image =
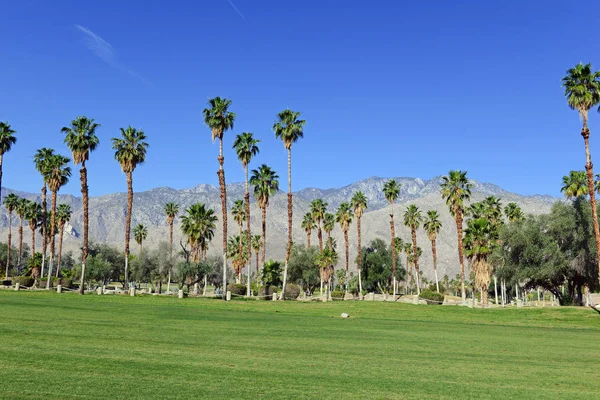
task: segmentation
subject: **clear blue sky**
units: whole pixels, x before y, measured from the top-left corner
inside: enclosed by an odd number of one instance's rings
[[[119,134],[118,128],[129,125],[146,130],[151,145],[146,163],[134,172],[134,189],[140,191],[162,186],[185,188],[201,183],[217,184],[217,144],[212,145],[208,128],[203,125],[201,112],[209,98],[219,95],[232,99],[237,118],[234,131],[225,134],[227,182],[242,181],[244,172],[230,149],[234,134],[249,130],[262,140],[260,153],[253,165],[264,162],[276,168],[286,186],[286,152],[271,130],[277,112],[288,107],[301,112],[306,121],[305,138],[293,147],[293,188],[341,186],[370,176],[408,176],[426,179],[446,173],[450,169],[466,169],[474,179],[492,182],[512,191],[558,195],[561,177],[572,169],[584,169],[584,151],[577,112],[568,109],[559,83],[566,69],[583,60],[600,68],[598,14],[590,3],[587,8],[573,7],[569,1],[312,1],[250,0],[174,1],[17,1],[3,3],[0,30],[0,120],[9,121],[18,132],[18,143],[4,159],[4,187],[38,192],[42,182],[32,164],[34,150],[46,145],[68,155],[60,129],[80,114],[92,117],[103,126],[98,131],[101,143],[88,164],[91,195],[125,191],[125,178],[114,158],[109,139]],[[591,112],[592,150],[600,174],[600,114]],[[78,170],[63,191],[79,195]]]

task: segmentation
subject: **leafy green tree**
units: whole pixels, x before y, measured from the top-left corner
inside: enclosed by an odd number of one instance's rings
[[[463,221],[466,205],[465,203],[470,200],[471,194],[471,189],[472,185],[467,178],[467,171],[453,170],[446,176],[442,177],[441,190],[441,194],[449,208],[450,213],[455,219],[457,229],[458,247],[459,260],[461,273],[461,293],[463,304],[466,303],[466,294],[464,286],[465,276],[464,270],[463,241]]]
[[[15,135],[16,131],[12,129],[8,122],[0,122],[0,201],[1,199],[2,171],[3,162],[3,158],[5,154],[11,150],[12,146],[16,144],[17,139]]]
[[[315,199],[311,201],[310,206],[310,212],[316,224],[319,243],[319,251],[323,250],[322,224],[325,213],[326,213],[328,204],[322,199]]]
[[[239,160],[244,168],[245,174],[245,196],[244,194],[246,220],[247,224],[247,235],[246,242],[248,247],[247,251],[250,256],[252,251],[251,230],[250,198],[249,189],[249,164],[253,157],[259,153],[259,149],[258,144],[260,140],[254,138],[252,133],[244,132],[241,134],[237,135],[233,145]],[[247,269],[248,273],[247,292],[247,296],[250,296],[250,275],[251,257],[248,257],[248,262]]]
[[[312,293],[318,286],[320,282],[320,278],[319,269],[316,265],[316,260],[319,253],[318,249],[315,247],[306,248],[298,246],[293,246],[289,264],[288,276],[289,282],[300,285],[305,291]]]
[[[126,128],[120,128],[121,134],[121,138],[112,138],[112,147],[115,152],[115,158],[119,163],[123,172],[125,173],[126,177],[128,195],[127,202],[126,222],[125,233],[125,288],[128,288],[128,265],[130,249],[129,245],[131,230],[131,221],[134,191],[133,193],[132,176],[134,171],[138,165],[142,165],[145,161],[149,144],[145,141],[147,138],[144,132],[135,128],[129,126]]]
[[[291,169],[291,152],[293,144],[303,137],[303,128],[306,122],[305,120],[299,120],[300,112],[296,112],[289,109],[281,111],[277,116],[277,121],[273,127],[276,139],[281,139],[288,154],[288,240],[286,250],[282,294],[285,293],[287,273],[288,265],[292,243],[292,223],[293,213]]]
[[[594,72],[590,63],[584,64],[580,63],[567,71],[567,75],[562,80],[562,86],[565,90],[565,95],[568,104],[571,109],[577,110],[583,122],[583,126],[581,130],[581,134],[584,140],[586,159],[586,165],[585,165],[588,187],[588,193],[590,197],[591,210],[596,244],[596,248],[600,250],[600,229],[598,221],[595,193],[593,167],[589,145],[590,131],[588,127],[588,113],[591,108],[597,106],[600,102],[600,72]],[[597,261],[600,281],[600,252],[597,252]]]
[[[11,256],[11,250],[10,252],[11,247],[12,227],[12,215],[13,211],[18,207],[19,197],[13,193],[11,193],[5,197],[3,203],[8,213],[8,229],[9,227],[7,242],[8,249],[6,253],[6,270],[5,277],[8,278]]]
[[[358,288],[360,293],[362,293],[361,265],[361,254],[362,238],[361,219],[364,212],[368,207],[367,204],[367,197],[361,191],[357,191],[353,196],[351,200],[351,206],[353,209],[357,222],[357,248],[358,252],[357,256],[358,284]]]
[[[363,287],[366,291],[371,292],[379,291],[381,293],[387,293],[390,286],[390,279],[392,276],[392,261],[391,250],[382,239],[375,239],[370,243],[368,247],[363,248],[361,252],[362,258],[361,263],[363,270]],[[400,280],[404,279],[404,270],[399,262],[396,272],[396,280]]]
[[[339,224],[344,236],[345,252],[345,273],[346,277],[345,282],[349,281],[348,277],[349,261],[349,244],[348,233],[353,216],[353,212],[351,207],[349,203],[345,202],[342,202],[339,207],[336,214],[336,220]]]
[[[436,243],[442,224],[439,218],[439,214],[434,210],[429,210],[426,217],[423,225],[429,239],[431,243],[433,262],[436,289],[438,293],[440,292],[437,271],[437,248]]]
[[[420,290],[419,273],[420,273],[418,259],[419,261],[419,257],[417,251],[418,248],[417,243],[417,238],[416,234],[417,230],[420,226],[423,221],[423,218],[421,212],[417,206],[411,203],[407,208],[404,214],[404,225],[410,228],[411,232],[412,241],[413,247],[413,254],[414,260],[413,264],[415,268],[416,272],[417,282],[417,294],[420,294]]]
[[[265,164],[262,164],[258,169],[252,170],[252,175],[250,182],[254,187],[254,196],[261,210],[262,224],[262,251],[261,264],[265,264],[266,234],[266,213],[270,197],[276,193],[279,189],[279,177],[275,171]]]
[[[227,199],[224,167],[223,144],[223,136],[226,131],[233,128],[236,114],[230,111],[231,101],[225,98],[216,97],[209,100],[209,107],[203,110],[204,122],[211,130],[213,143],[217,137],[219,140],[219,157],[218,155],[219,168],[218,175],[219,179],[222,214],[222,224],[223,230],[222,235],[223,277],[223,287],[227,286],[226,280],[227,275]],[[223,291],[223,299],[225,299],[225,291]]]
[[[96,134],[96,129],[101,126],[93,121],[95,120],[82,116],[72,120],[70,127],[62,127],[61,132],[65,134],[65,143],[72,152],[73,160],[75,164],[81,164],[80,173],[81,188],[83,208],[83,236],[82,259],[82,267],[81,282],[79,292],[82,296],[84,292],[85,268],[88,249],[89,200],[86,161],[88,161],[90,153],[94,151],[99,144],[99,140]]]
[[[397,271],[396,266],[396,253],[394,244],[395,238],[395,232],[394,211],[393,207],[394,203],[398,198],[400,193],[400,186],[393,178],[384,184],[383,189],[384,194],[387,200],[390,204],[391,211],[390,216],[391,242],[390,242],[392,262],[393,290],[393,295],[395,296],[397,291],[396,274]]]

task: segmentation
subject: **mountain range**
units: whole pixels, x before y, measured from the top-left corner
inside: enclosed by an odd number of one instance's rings
[[[362,191],[368,199],[368,208],[362,218],[363,246],[375,238],[390,239],[389,222],[390,207],[382,191],[383,184],[391,178],[371,177],[340,188],[323,189],[307,188],[294,193],[293,237],[297,244],[306,244],[306,235],[300,226],[303,215],[309,210],[309,203],[316,198],[321,198],[329,204],[328,211],[334,213],[341,202],[348,201],[356,191]],[[394,206],[396,234],[404,240],[410,240],[410,231],[402,224],[402,216],[407,205],[414,203],[424,211],[433,209],[439,212],[443,224],[438,240],[438,273],[440,278],[447,274],[452,277],[459,272],[455,224],[440,193],[441,176],[424,181],[418,178],[394,177],[401,185],[399,200]],[[166,187],[135,193],[133,206],[132,227],[141,223],[148,227],[148,237],[144,244],[145,248],[155,247],[160,241],[168,241],[168,226],[163,206],[168,202],[179,203],[181,215],[192,203],[202,202],[215,209],[216,216],[221,217],[219,187],[207,184],[201,184],[191,188],[179,190]],[[123,247],[127,198],[127,193],[116,193],[90,198],[89,208],[90,240]],[[478,201],[491,194],[501,199],[502,203],[516,202],[526,214],[540,214],[549,212],[553,203],[561,199],[543,195],[525,196],[509,192],[494,184],[472,181],[472,201]],[[280,191],[271,198],[267,213],[267,258],[281,259],[284,255],[287,229],[287,198],[285,193]],[[76,250],[81,246],[80,234],[83,224],[81,199],[75,196],[58,194],[58,203],[70,204],[74,212],[66,229],[63,251]],[[420,265],[426,277],[433,277],[430,243],[422,228],[417,235],[418,245],[424,250]],[[245,187],[243,183],[227,184],[228,210],[234,201],[243,198]],[[251,227],[253,234],[260,234],[260,210],[252,198],[251,211]],[[350,245],[351,269],[354,263],[357,247],[356,226],[354,220],[349,235]],[[0,210],[0,238],[6,239],[8,228],[8,214],[3,206]],[[217,222],[217,230],[208,254],[217,254],[220,250],[221,224]],[[41,201],[40,194],[26,193],[3,188],[2,194],[14,193],[31,200]],[[343,234],[337,225],[332,234],[338,244],[338,250],[343,248]],[[230,215],[228,219],[229,235],[237,234],[240,230]],[[174,230],[175,243],[179,243],[182,237],[178,218]],[[30,235],[27,228],[24,232],[24,242],[30,242]],[[344,265],[343,250],[340,254],[339,267]],[[132,238],[132,252],[138,252],[137,246]],[[18,226],[18,219],[13,214],[13,227]],[[312,245],[317,244],[316,231],[312,237]],[[13,229],[13,243],[16,243],[16,229]],[[41,246],[41,240],[38,236],[37,246]],[[405,265],[404,258],[400,257],[401,264]]]

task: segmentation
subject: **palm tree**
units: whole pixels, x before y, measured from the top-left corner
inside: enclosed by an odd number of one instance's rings
[[[303,128],[306,121],[298,119],[301,113],[286,109],[278,114],[278,121],[274,124],[273,128],[276,138],[280,138],[283,142],[284,146],[288,153],[288,237],[282,289],[282,298],[283,300],[287,282],[287,272],[292,243],[292,219],[293,215],[292,194],[291,167],[291,152],[292,146],[298,139],[303,138]]]
[[[6,272],[5,277],[8,278],[8,275],[10,263],[11,248],[12,226],[12,213],[18,206],[19,201],[19,197],[13,193],[11,193],[5,197],[3,202],[8,212],[8,227],[9,229],[7,241],[7,251]]]
[[[586,178],[586,173],[583,171],[570,171],[569,176],[563,176],[561,190],[567,198],[573,199],[579,197],[589,194]]]
[[[396,296],[397,289],[396,276],[396,253],[394,244],[395,232],[394,214],[393,205],[399,196],[400,190],[401,185],[397,183],[393,178],[384,184],[383,189],[384,194],[386,198],[390,204],[391,210],[390,215],[391,243],[390,245],[392,253],[392,265],[393,287],[393,296]]]
[[[413,248],[412,243],[408,242],[404,242],[404,251],[406,258],[406,293],[408,294],[409,281],[409,277],[412,277],[412,265],[410,262],[411,256],[413,256]]]
[[[586,171],[588,187],[588,193],[590,197],[591,210],[597,249],[597,257],[599,278],[600,280],[600,229],[598,221],[595,193],[593,167],[589,145],[590,132],[588,126],[588,111],[600,103],[600,72],[593,72],[591,64],[584,64],[580,63],[567,71],[567,75],[562,80],[562,86],[565,90],[565,95],[570,108],[578,111],[583,123],[581,134],[584,140],[586,157],[586,163],[585,167]]]
[[[3,159],[4,154],[10,151],[12,146],[16,144],[17,138],[13,135],[17,132],[12,129],[8,122],[0,122],[0,201],[1,199],[2,171]]]
[[[243,231],[243,223],[247,220],[245,205],[243,200],[236,200],[232,209],[232,213],[234,220],[239,226],[239,238],[241,238]],[[243,257],[242,255],[243,249],[242,250],[243,243],[242,239],[237,241],[239,247],[238,250],[238,263]],[[241,268],[238,268],[237,281],[237,283],[241,283]],[[228,251],[228,256],[230,253]]]
[[[247,251],[247,246],[245,246],[246,237],[243,233],[240,235],[230,236],[228,242],[228,258],[232,261],[232,266],[237,276],[237,283],[241,283],[241,276],[242,270],[244,266],[248,261],[250,257]]]
[[[208,100],[210,108],[203,109],[204,122],[211,130],[213,143],[217,137],[219,140],[219,154],[218,158],[219,166],[219,170],[217,173],[219,178],[220,192],[222,211],[222,222],[223,230],[222,235],[223,257],[223,282],[224,288],[226,288],[227,270],[227,217],[226,188],[224,168],[223,143],[223,136],[226,131],[233,128],[236,115],[228,109],[231,104],[231,100],[219,97]],[[226,294],[224,289],[223,294],[223,299],[225,299]]]
[[[502,205],[501,200],[494,196],[488,196],[482,202],[485,208],[485,217],[489,219],[489,220],[496,229],[503,223],[502,218]]]
[[[319,250],[322,251],[323,249],[322,226],[323,217],[326,211],[328,204],[321,199],[315,199],[309,204],[310,211],[317,226],[317,231],[319,243]]]
[[[28,200],[24,198],[19,198],[16,206],[15,211],[18,216],[20,221],[18,231],[19,239],[18,252],[18,256],[17,265],[21,267],[22,255],[23,233],[23,224],[25,217],[27,208]]]
[[[43,250],[42,255],[42,262],[41,267],[42,277],[44,270],[46,257],[46,253],[48,241],[47,222],[47,177],[45,173],[47,161],[54,155],[54,150],[46,147],[37,150],[34,156],[34,163],[37,170],[42,176],[43,180],[43,185],[41,189],[42,209],[42,246]]]
[[[463,305],[466,302],[466,294],[464,284],[465,277],[464,270],[463,243],[463,219],[465,207],[465,202],[470,200],[471,192],[471,185],[466,176],[467,171],[454,170],[449,172],[448,176],[442,177],[441,194],[449,208],[451,215],[454,216],[457,229],[458,247],[459,260],[461,273],[461,293]]]
[[[265,261],[266,237],[266,212],[269,202],[270,197],[276,193],[279,189],[278,176],[275,171],[265,164],[262,164],[258,169],[252,170],[252,175],[250,182],[254,187],[254,196],[262,213],[262,251],[261,264],[264,265]]]
[[[302,228],[305,232],[307,236],[307,248],[311,248],[311,238],[312,230],[317,228],[313,215],[310,211],[304,215],[301,225]]]
[[[247,235],[246,241],[248,246],[248,254],[251,255],[251,231],[250,206],[249,183],[249,163],[255,155],[259,153],[258,143],[261,141],[253,138],[253,133],[244,132],[241,134],[236,136],[233,146],[245,172],[245,194],[244,199],[246,207]],[[247,271],[248,275],[247,288],[247,296],[250,296],[250,257],[248,257],[248,262]]]
[[[258,275],[259,267],[259,253],[261,249],[261,245],[262,241],[261,235],[253,235],[251,239],[251,241],[252,247],[255,253],[256,261],[256,267],[257,285],[259,282],[259,273]]]
[[[333,277],[334,266],[337,262],[338,258],[338,254],[334,250],[330,248],[326,248],[318,254],[315,260],[315,264],[320,268],[321,284],[321,294],[323,291],[323,284],[326,283],[327,293],[326,295],[329,299],[329,285],[332,275]]]
[[[345,271],[346,277],[345,281],[348,282],[349,280],[348,272],[349,264],[349,246],[348,233],[353,216],[352,208],[348,202],[342,202],[339,207],[336,214],[336,222],[338,222],[342,231],[344,235],[345,249]],[[348,289],[347,284],[346,286],[346,292]]]
[[[424,222],[424,228],[426,232],[431,243],[432,254],[433,260],[433,264],[436,286],[437,292],[440,293],[437,272],[437,257],[436,240],[442,225],[440,220],[438,212],[434,210],[430,210],[427,212],[427,216]]]
[[[523,221],[525,217],[521,209],[516,203],[512,202],[508,203],[504,210],[504,212],[510,223],[517,223]]]
[[[35,233],[41,219],[42,209],[41,205],[33,201],[26,200],[25,211],[25,218],[27,221],[31,231],[31,254],[35,256]],[[50,278],[50,274],[48,277]]]
[[[51,217],[50,236],[51,240],[50,259],[47,284],[46,285],[46,289],[50,289],[50,278],[52,275],[55,247],[56,212],[57,194],[61,187],[67,184],[71,175],[71,168],[67,165],[71,160],[67,157],[57,154],[50,157],[45,164],[44,173],[45,179],[52,194],[51,197]]]
[[[414,264],[416,272],[417,280],[417,294],[420,294],[419,269],[418,257],[417,252],[417,239],[416,232],[422,223],[423,219],[421,212],[417,206],[411,203],[407,208],[404,214],[404,225],[410,228],[412,240],[413,248]]]
[[[147,237],[148,231],[147,233],[147,229],[143,224],[139,224],[134,227],[133,232],[134,238],[137,243],[140,247],[140,255],[142,254],[143,248],[143,242]]]
[[[179,211],[179,205],[173,202],[170,202],[165,205],[165,213],[167,217],[167,221],[169,225],[170,254],[170,263],[168,277],[167,287],[167,291],[170,292],[170,286],[171,278],[173,263],[173,228],[174,220],[177,215]]]
[[[126,128],[120,128],[121,134],[121,138],[112,138],[112,147],[115,151],[115,158],[119,163],[122,170],[126,175],[127,189],[128,191],[125,236],[125,289],[127,289],[129,283],[128,279],[129,243],[130,239],[132,210],[134,193],[132,183],[132,175],[137,166],[144,163],[149,145],[146,141],[146,134],[142,131],[129,126]]]
[[[64,229],[65,225],[70,219],[72,212],[71,207],[66,204],[60,204],[57,209],[56,216],[57,223],[59,227],[59,243],[58,256],[56,276],[58,277],[60,272],[62,251],[63,239]]]
[[[82,269],[79,293],[84,295],[85,268],[88,249],[88,213],[89,201],[86,163],[89,159],[89,154],[95,150],[99,143],[99,139],[96,135],[96,130],[100,125],[94,122],[94,120],[83,116],[77,118],[71,122],[71,127],[62,127],[61,132],[65,134],[65,143],[72,152],[73,160],[75,164],[81,164],[80,173],[81,188],[83,207],[83,236],[82,259]]]
[[[323,229],[326,233],[327,237],[327,243],[330,250],[332,250],[332,243],[331,233],[333,230],[335,226],[335,217],[333,214],[329,213],[325,213],[323,216]]]
[[[488,258],[497,242],[497,232],[490,220],[483,218],[478,219],[470,219],[467,224],[467,228],[465,231],[465,246],[466,254],[472,261],[473,271],[475,274],[476,283],[481,291],[481,298],[483,307],[488,305],[488,289],[490,282],[490,278],[492,271]]]
[[[353,208],[354,214],[357,220],[357,232],[358,238],[357,242],[358,248],[357,261],[359,292],[362,293],[361,261],[361,219],[364,212],[367,208],[367,198],[361,191],[357,191],[353,196],[351,200],[351,207]]]

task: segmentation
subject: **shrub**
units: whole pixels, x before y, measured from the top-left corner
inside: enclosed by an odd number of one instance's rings
[[[286,299],[290,299],[294,300],[298,298],[302,290],[300,286],[295,284],[287,284],[284,296]]]
[[[262,286],[259,288],[258,295],[261,299],[265,295],[264,299],[267,300],[271,300],[272,298],[272,294],[274,293],[278,293],[282,290],[274,286]]]
[[[444,295],[441,294],[433,291],[424,291],[420,293],[420,298],[428,301],[428,304],[441,304],[444,300]]]
[[[337,290],[331,292],[331,296],[332,300],[336,301],[339,300],[343,300],[345,296],[345,292],[343,291],[337,291]]]
[[[34,280],[32,277],[28,276],[18,276],[12,278],[12,283],[14,286],[17,282],[18,283],[22,286],[32,287]]]
[[[230,284],[227,286],[227,290],[230,291],[231,291],[232,295],[246,295],[246,285],[242,284]]]
[[[64,278],[60,278],[60,284],[61,284],[63,288],[70,288],[73,286],[73,282],[71,278],[63,277]]]

